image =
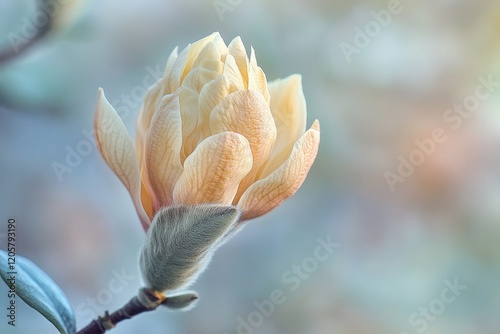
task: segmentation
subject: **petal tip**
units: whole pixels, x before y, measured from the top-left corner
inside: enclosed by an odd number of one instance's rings
[[[109,103],[105,95],[104,91],[102,87],[99,87],[98,90],[98,112],[102,105],[102,104],[106,103],[110,104]]]
[[[290,80],[297,81],[300,85],[302,82],[302,75],[297,73],[290,75],[289,78]]]
[[[320,132],[320,123],[318,119],[315,119],[315,120],[312,125],[311,128],[312,129],[318,131],[316,132]]]

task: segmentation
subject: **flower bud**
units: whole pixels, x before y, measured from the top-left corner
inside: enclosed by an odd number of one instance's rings
[[[131,141],[122,121],[101,90],[94,123],[97,145],[104,159],[128,189],[145,231],[149,228],[150,221],[160,209],[166,206],[201,204],[235,205],[242,210],[241,222],[261,216],[277,207],[296,192],[304,181],[316,157],[320,141],[320,125],[317,119],[307,131],[307,109],[300,75],[292,75],[286,78],[268,82],[263,70],[258,66],[255,51],[251,47],[249,57],[241,40],[238,36],[227,45],[217,32],[187,46],[179,54],[176,47],[168,59],[164,75],[147,91],[137,122],[135,145]]]

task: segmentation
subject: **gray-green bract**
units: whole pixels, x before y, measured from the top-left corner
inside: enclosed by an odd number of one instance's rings
[[[31,261],[19,255],[15,255],[15,265],[11,268],[8,262],[9,257],[6,251],[0,249],[0,275],[6,284],[15,290],[15,294],[40,313],[47,319],[63,334],[72,334],[76,332],[76,323],[73,311],[65,295],[56,283],[43,271]]]

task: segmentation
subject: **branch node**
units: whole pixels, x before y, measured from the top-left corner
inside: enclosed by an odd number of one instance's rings
[[[102,318],[100,315],[99,320],[100,321],[105,330],[109,330],[115,327],[115,325],[112,321],[109,311],[106,311],[104,316]]]

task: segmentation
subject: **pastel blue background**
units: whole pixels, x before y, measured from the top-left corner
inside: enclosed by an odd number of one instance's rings
[[[112,333],[190,334],[237,333],[238,317],[246,319],[258,308],[253,304],[270,298],[272,290],[281,290],[286,298],[252,333],[321,334],[409,333],[446,334],[494,334],[500,331],[500,96],[496,90],[455,128],[443,118],[448,109],[474,94],[480,77],[500,78],[500,4],[496,1],[439,0],[401,1],[402,10],[347,62],[340,48],[342,42],[353,44],[357,29],[375,21],[372,12],[386,9],[390,1],[233,1],[234,7],[220,18],[212,1],[151,0],[145,1],[97,0],[85,2],[72,13],[69,6],[60,8],[64,16],[55,32],[14,61],[0,65],[0,233],[5,233],[8,217],[17,218],[17,252],[33,260],[59,283],[76,311],[79,329],[106,309],[113,310],[125,303],[140,286],[137,261],[144,235],[126,189],[104,163],[86,135],[91,131],[98,87],[103,87],[110,102],[129,111],[124,123],[132,136],[144,79],[152,69],[163,67],[171,50],[219,30],[226,43],[239,34],[248,49],[255,47],[258,62],[270,80],[300,72],[308,105],[308,126],[317,117],[321,122],[321,145],[318,158],[302,188],[291,199],[269,214],[248,223],[247,227],[219,251],[208,269],[193,287],[202,296],[197,308],[187,313],[172,313],[162,309],[122,323]],[[397,171],[400,156],[407,158],[418,148],[414,141],[428,139],[437,127],[448,136],[392,193],[383,174]],[[55,329],[32,309],[18,302],[17,327],[7,326],[4,314],[8,303],[6,287],[0,287],[0,333],[56,333]],[[294,266],[314,255],[317,239],[330,237],[340,247],[295,289],[281,278]],[[20,34],[31,13],[30,2],[3,1],[0,5],[0,43],[9,48],[8,33]],[[90,151],[60,182],[52,168],[52,162],[65,162],[67,148]],[[467,288],[439,310],[442,291],[456,279]],[[440,312],[427,320],[417,313],[432,306]],[[122,94],[136,95],[128,104],[120,100]],[[0,247],[5,248],[5,236],[0,235]]]

